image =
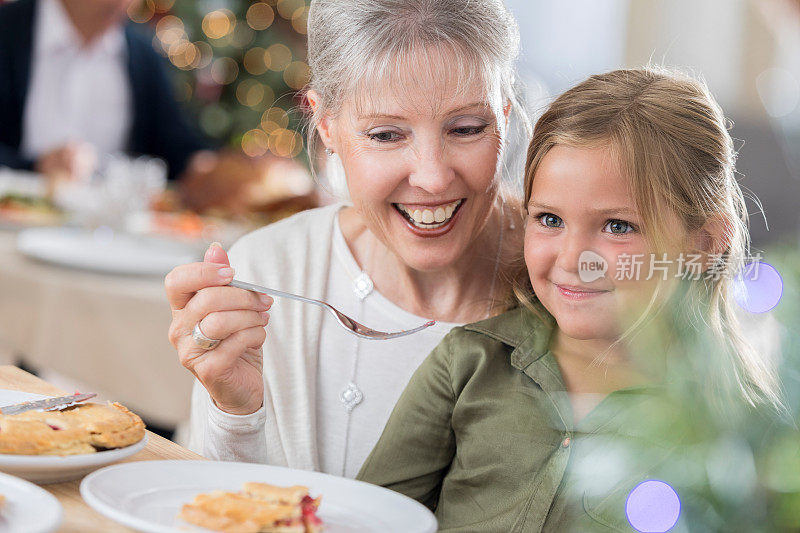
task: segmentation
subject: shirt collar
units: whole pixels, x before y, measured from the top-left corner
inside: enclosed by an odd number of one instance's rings
[[[555,325],[555,320],[539,302],[534,302],[531,308],[521,306],[496,317],[465,326],[465,329],[481,333],[500,341],[514,348],[511,354],[511,363],[515,368],[522,370],[541,358],[549,351],[549,345]]]
[[[82,49],[82,40],[72,23],[60,0],[40,0],[37,24],[37,41],[43,51],[50,52],[65,49]],[[124,51],[124,31],[120,24],[108,30],[89,46],[93,50],[101,50],[106,55],[112,56]]]

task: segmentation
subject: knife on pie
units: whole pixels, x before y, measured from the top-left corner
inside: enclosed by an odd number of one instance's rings
[[[48,398],[41,400],[23,402],[6,406],[0,407],[0,414],[7,415],[13,415],[32,410],[48,410],[56,408],[61,408],[85,401],[96,396],[96,393],[81,393],[67,396]]]

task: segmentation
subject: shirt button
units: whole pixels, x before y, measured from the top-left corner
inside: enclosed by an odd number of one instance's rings
[[[570,438],[568,437],[562,441],[561,445],[565,448],[569,447],[570,443]]]

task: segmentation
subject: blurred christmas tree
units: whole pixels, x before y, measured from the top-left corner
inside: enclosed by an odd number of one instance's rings
[[[295,110],[301,104],[299,91],[308,82],[309,70],[306,60],[306,31],[308,6],[305,0],[137,0],[129,10],[130,18],[136,22],[152,25],[154,30],[153,47],[168,59],[176,71],[178,96],[199,119],[200,126],[208,136],[240,149],[247,155],[256,157],[269,153],[282,157],[305,157],[300,129],[300,113]]]

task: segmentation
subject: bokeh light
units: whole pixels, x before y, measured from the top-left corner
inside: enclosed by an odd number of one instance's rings
[[[155,0],[154,3],[156,12],[161,13],[165,13],[169,12],[172,8],[174,4],[175,0]]]
[[[268,96],[273,94],[271,90],[266,87],[261,83],[253,79],[247,79],[238,84],[236,91],[237,100],[243,105],[254,108],[261,106]]]
[[[200,54],[196,46],[190,42],[185,40],[181,40],[169,46],[168,52],[168,56],[171,62],[178,68],[186,70],[192,67],[193,63],[199,62]]]
[[[299,156],[302,151],[304,147],[304,139],[303,135],[299,132],[295,131],[294,134],[294,140],[295,142],[292,148],[291,152],[288,157],[293,158]]]
[[[267,71],[269,65],[267,61],[270,57],[262,47],[253,47],[244,54],[243,63],[246,70],[253,75],[260,75]]]
[[[269,150],[274,154],[281,157],[295,157],[302,149],[302,137],[294,131],[283,128],[278,128],[269,135]]]
[[[291,23],[294,30],[298,33],[303,35],[307,33],[308,13],[308,7],[304,6],[297,9],[291,18]]]
[[[154,16],[156,8],[155,4],[153,0],[141,0],[129,4],[127,11],[128,16],[133,22],[140,23],[144,23],[149,21]]]
[[[288,127],[289,119],[288,115],[285,110],[277,107],[268,108],[262,115],[261,120],[261,127],[266,133],[270,134],[279,129]]]
[[[257,157],[265,154],[268,147],[268,135],[259,129],[248,130],[243,136],[241,144],[243,152],[250,157]]]
[[[223,85],[230,84],[237,78],[239,69],[236,61],[228,57],[224,57],[215,59],[211,66],[211,75],[214,82]]]
[[[256,33],[248,24],[239,24],[232,34],[232,44],[237,48],[243,49],[247,47],[255,40]]]
[[[161,44],[162,49],[166,51],[170,45],[187,38],[183,22],[175,16],[171,15],[166,15],[156,25],[155,34]]]
[[[269,69],[275,71],[282,71],[288,67],[292,61],[292,54],[290,49],[286,45],[280,44],[274,44],[267,48],[267,53],[270,57],[270,62]]]
[[[262,103],[264,99],[265,93],[264,85],[260,83],[256,83],[249,88],[245,97],[245,104],[250,107],[259,107]]]
[[[205,134],[238,147],[252,155],[274,154],[284,158],[301,156],[305,147],[302,135],[296,132],[298,125],[281,107],[287,108],[296,104],[297,92],[307,86],[310,76],[310,69],[306,59],[305,41],[309,0],[250,0],[241,3],[213,2],[203,7],[170,0],[134,0],[137,4],[150,5],[154,12],[149,23],[156,32],[151,44],[178,70],[183,71],[176,83],[180,100],[198,108],[200,125]]]
[[[273,105],[276,99],[275,93],[272,88],[268,84],[264,84],[263,87],[264,91],[264,95],[262,104],[261,108],[271,106]]]
[[[246,19],[249,26],[255,30],[263,30],[269,27],[274,22],[274,12],[271,6],[264,2],[256,2],[251,5],[246,14]]]
[[[213,51],[210,45],[203,41],[198,41],[194,43],[194,44],[198,52],[196,60],[191,66],[194,68],[204,68],[208,66],[213,59]]]
[[[291,20],[293,15],[298,9],[303,8],[305,4],[304,0],[279,0],[276,5],[276,9],[279,15],[284,19]]]
[[[309,65],[301,61],[292,61],[283,73],[284,80],[288,86],[294,89],[301,89],[307,84],[310,78],[310,69]]]
[[[226,9],[220,9],[207,13],[202,21],[202,31],[211,39],[220,39],[226,36],[232,32],[236,25],[236,19],[232,12]]]
[[[669,484],[658,480],[646,480],[634,487],[629,494],[626,503],[626,515],[631,526],[641,533],[665,533],[674,527],[680,515],[681,505],[679,496]]]
[[[777,306],[783,294],[783,280],[777,269],[768,263],[759,261],[755,261],[746,265],[742,272],[735,277],[733,289],[736,301],[742,308],[752,313],[763,313],[771,310]]]

